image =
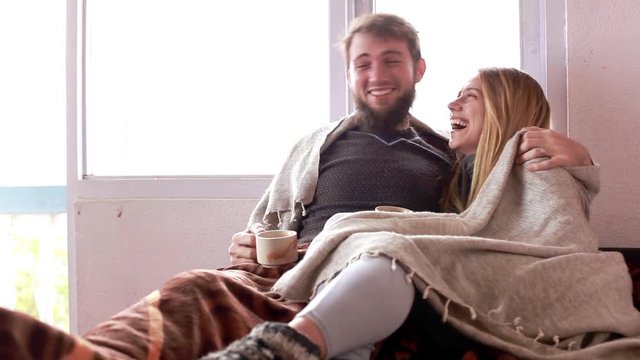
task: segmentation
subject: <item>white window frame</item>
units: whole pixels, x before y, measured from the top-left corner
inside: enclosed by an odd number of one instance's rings
[[[85,139],[84,80],[83,33],[83,12],[85,0],[68,0],[67,79],[68,173],[68,188],[71,199],[80,198],[232,198],[240,199],[260,197],[270,180],[270,176],[212,176],[124,177],[93,177],[84,175],[87,166],[83,154],[86,149]],[[541,0],[521,0],[522,68],[533,75],[546,91],[554,112],[554,128],[566,134],[566,44],[564,26],[565,5],[563,1]],[[331,40],[327,45],[330,50],[330,89],[332,96],[330,103],[330,121],[336,120],[353,110],[347,83],[345,78],[343,58]],[[328,1],[330,9],[330,39],[336,39],[344,33],[350,20],[362,13],[372,11],[374,0]]]
[[[541,85],[546,94],[553,113],[552,120],[552,129],[566,135],[567,131],[567,50],[566,27],[566,8],[565,1],[545,0],[520,0],[521,56],[521,69],[532,75]]]
[[[75,279],[75,249],[73,204],[77,199],[148,198],[173,198],[258,199],[272,180],[269,176],[204,176],[195,177],[183,176],[150,178],[144,177],[85,177],[86,163],[83,156],[85,150],[84,67],[84,12],[86,0],[67,0],[67,191],[69,238],[70,314],[72,332],[76,330],[76,286],[71,284]],[[522,69],[530,73],[541,83],[554,110],[554,129],[566,134],[566,114],[567,108],[565,2],[552,0],[520,0],[521,16],[521,49]],[[330,19],[329,41],[327,45],[330,50],[330,89],[332,96],[330,103],[330,121],[338,119],[353,110],[345,74],[342,56],[333,41],[345,32],[348,23],[360,14],[374,10],[374,0],[328,0]]]

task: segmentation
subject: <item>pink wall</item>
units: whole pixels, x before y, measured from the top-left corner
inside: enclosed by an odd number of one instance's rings
[[[248,217],[258,200],[236,199],[118,199],[114,200],[80,200],[74,203],[75,224],[77,276],[73,285],[77,290],[77,333],[81,334],[147,295],[173,276],[183,271],[200,268],[215,268],[229,265],[228,249],[232,234],[245,228]]]
[[[582,142],[590,149],[593,159],[601,165],[601,192],[595,199],[592,209],[592,222],[602,241],[602,246],[627,247],[640,247],[640,156],[638,152],[640,148],[640,0],[567,0],[568,84],[568,132],[570,136]]]

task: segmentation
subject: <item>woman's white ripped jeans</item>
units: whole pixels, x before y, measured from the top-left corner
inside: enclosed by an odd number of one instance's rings
[[[399,266],[392,270],[392,260],[383,256],[368,257],[364,256],[347,266],[335,279],[326,284],[303,310],[297,315],[309,318],[316,324],[324,336],[327,348],[327,358],[356,360],[357,359],[369,359],[375,343],[387,337],[400,327],[410,312],[414,297],[414,288],[412,283],[406,281],[406,272]]]

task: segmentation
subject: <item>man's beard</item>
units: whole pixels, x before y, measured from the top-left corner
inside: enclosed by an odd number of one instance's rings
[[[416,92],[415,88],[413,88],[400,97],[391,108],[381,111],[377,111],[373,109],[360,97],[356,97],[356,104],[357,108],[361,114],[361,119],[363,128],[372,132],[397,132],[397,127],[407,116],[415,98]]]

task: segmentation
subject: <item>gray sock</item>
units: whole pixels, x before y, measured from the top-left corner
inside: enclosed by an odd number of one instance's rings
[[[273,322],[265,322],[258,325],[252,330],[250,334],[230,344],[226,349],[216,352],[209,353],[199,360],[295,360],[300,359],[319,360],[319,348],[304,336],[286,324]]]

